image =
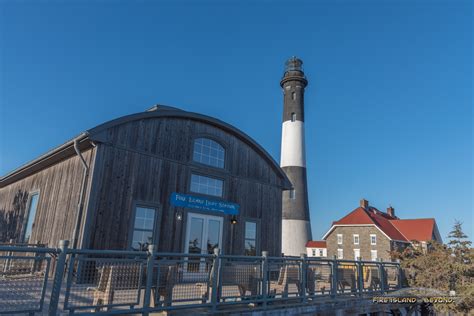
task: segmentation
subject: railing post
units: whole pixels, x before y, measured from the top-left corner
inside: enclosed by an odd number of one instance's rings
[[[11,262],[11,258],[9,258],[13,255],[12,251],[10,251],[7,253],[8,259],[7,257],[6,262],[4,266],[3,271],[4,273],[9,270]],[[10,243],[11,246],[13,246],[14,240],[15,239],[10,239],[9,243]]]
[[[380,282],[381,282],[380,287],[381,289],[381,293],[385,293],[386,289],[385,283],[386,281],[385,269],[383,263],[382,258],[379,258],[378,267],[379,265]]]
[[[302,297],[302,302],[305,303],[307,302],[306,290],[307,288],[307,269],[306,254],[302,253],[300,255],[301,259],[302,259],[300,264],[301,276],[301,285],[300,294]]]
[[[400,259],[397,259],[398,275],[398,289],[401,289],[402,288],[402,284],[403,280],[402,281],[403,276],[403,272],[401,266]]]
[[[268,251],[262,251],[262,288],[263,306],[265,310],[267,306],[268,293],[267,292],[269,287],[268,286]]]
[[[363,268],[362,264],[361,257],[358,257],[357,260],[357,282],[358,286],[359,296],[362,296],[363,292],[364,285],[363,280]]]
[[[60,294],[66,262],[67,252],[69,241],[67,240],[59,240],[59,254],[57,262],[52,286],[50,302],[49,307],[49,316],[56,316],[58,307]]]
[[[337,282],[338,278],[337,273],[338,267],[337,257],[335,256],[334,255],[331,267],[331,274],[332,278],[331,285],[331,297],[333,297],[334,298],[337,294]]]
[[[218,248],[214,248],[214,252],[212,280],[212,289],[211,298],[212,310],[215,311],[217,310],[217,306],[219,298],[218,293],[220,291],[219,286],[220,288],[220,280],[218,280],[219,276],[220,268],[219,266],[220,262],[220,249]]]
[[[149,310],[151,298],[151,290],[153,278],[154,261],[155,255],[155,245],[153,244],[149,244],[151,245],[148,245],[147,257],[146,276],[146,286],[145,290],[143,307],[144,311],[143,315],[148,316],[149,314]]]

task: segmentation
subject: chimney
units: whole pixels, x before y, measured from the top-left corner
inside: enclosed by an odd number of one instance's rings
[[[390,205],[387,209],[387,214],[391,216],[391,217],[395,217],[395,209],[391,206]]]
[[[360,202],[360,207],[365,208],[363,209],[368,210],[369,205],[369,201],[365,199],[361,199]]]

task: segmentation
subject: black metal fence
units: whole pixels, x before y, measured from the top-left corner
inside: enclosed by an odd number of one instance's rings
[[[63,312],[69,314],[85,314],[96,313],[111,314],[148,313],[158,311],[199,308],[214,311],[225,309],[233,305],[260,307],[264,309],[277,304],[317,302],[321,297],[362,296],[384,293],[401,288],[401,271],[398,263],[386,262],[372,262],[300,257],[270,257],[264,252],[258,257],[220,255],[217,249],[213,255],[201,255],[170,253],[156,253],[152,244],[146,251],[78,250],[68,249],[68,241],[61,241],[59,248],[0,246],[0,314],[27,313],[32,314],[48,310],[49,316]],[[54,262],[54,275],[49,272]]]

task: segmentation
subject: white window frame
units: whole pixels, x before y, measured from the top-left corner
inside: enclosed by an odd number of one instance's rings
[[[370,241],[371,245],[377,245],[377,235],[375,234],[370,234]],[[373,242],[373,237],[375,240],[375,242]]]
[[[361,249],[354,249],[354,260],[358,260],[359,257],[361,257],[360,250]],[[357,251],[358,257],[356,254]]]
[[[342,245],[343,243],[343,235],[341,234],[337,234],[337,243],[338,245]]]
[[[315,257],[316,255],[316,249],[313,248],[312,251],[312,256]]]
[[[337,249],[337,257],[338,259],[342,259],[344,258],[343,249],[339,249],[341,248]]]
[[[324,252],[323,249],[319,249],[319,257],[323,257],[324,256]]]
[[[354,245],[359,245],[360,243],[360,239],[359,234],[353,234],[353,239]],[[357,241],[356,243],[356,239],[357,237]]]
[[[377,261],[377,250],[371,250],[371,260],[373,261]],[[375,253],[375,257],[374,255]]]

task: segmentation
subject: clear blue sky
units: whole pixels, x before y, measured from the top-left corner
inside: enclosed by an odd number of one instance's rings
[[[401,218],[435,217],[444,239],[456,218],[463,221],[466,233],[473,237],[473,122],[472,75],[473,7],[470,1],[185,1],[47,1],[5,1],[0,2],[0,65],[1,147],[0,174],[4,174],[78,134],[105,121],[144,110],[157,103],[170,105],[216,117],[241,129],[260,143],[279,162],[282,109],[282,94],[279,85],[285,59],[293,55],[301,56],[309,83],[306,94],[306,129],[309,194],[314,239],[319,239],[332,223],[356,207],[363,196],[382,211],[391,203]]]

